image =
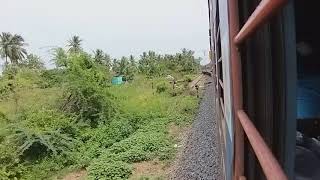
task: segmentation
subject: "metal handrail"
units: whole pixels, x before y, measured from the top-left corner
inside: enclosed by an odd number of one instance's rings
[[[277,160],[276,159],[258,131],[248,116],[243,110],[238,110],[237,115],[245,133],[246,134],[251,145],[260,164],[265,175],[268,180],[286,180],[288,179]]]
[[[252,14],[236,36],[234,40],[235,44],[239,45],[240,44],[246,39],[254,32],[256,31],[256,29],[266,22],[269,17],[273,15],[273,13],[280,9],[281,7],[285,5],[288,0],[262,0],[258,6]]]

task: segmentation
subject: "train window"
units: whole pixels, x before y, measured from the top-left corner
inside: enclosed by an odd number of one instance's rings
[[[297,65],[298,80],[297,83],[297,124],[296,147],[296,153],[295,168],[296,180],[305,179],[320,179],[320,42],[320,35],[319,37],[320,28],[313,19],[319,17],[318,11],[319,3],[318,1],[303,1],[295,0],[295,7],[296,29]]]
[[[216,32],[215,36],[216,46],[216,71],[217,78],[218,96],[222,112],[223,112],[222,114],[224,115],[224,93],[223,74],[223,60],[221,54],[221,45],[220,26],[220,22],[219,11],[216,11]],[[219,3],[217,0],[216,4],[217,2],[216,6],[219,7]]]

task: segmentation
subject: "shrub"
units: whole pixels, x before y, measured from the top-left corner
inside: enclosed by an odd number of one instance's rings
[[[131,150],[124,152],[120,154],[119,155],[121,160],[125,162],[131,163],[145,161],[150,159],[151,157],[150,153],[149,153],[137,148],[133,149],[129,149]]]
[[[76,156],[78,156],[76,158],[80,166],[85,166],[89,164],[91,160],[91,159],[99,157],[105,149],[109,147],[115,143],[120,141],[130,136],[136,129],[134,125],[133,126],[134,121],[130,121],[130,119],[120,118],[116,118],[108,125],[102,125],[97,128],[93,130],[91,128],[90,133],[91,134],[87,134],[84,136],[89,136],[82,139],[85,143],[81,144],[79,144],[79,151]]]
[[[66,75],[66,71],[63,69],[49,69],[51,70],[46,70],[42,71],[41,75],[41,80],[38,84],[40,88],[47,88],[55,86],[61,85],[62,82],[63,84],[64,76]]]
[[[167,83],[165,82],[161,82],[157,84],[156,87],[156,92],[158,93],[162,93],[168,90],[169,88]]]
[[[172,144],[167,135],[166,127],[166,123],[165,123],[159,119],[159,122],[150,123],[144,126],[128,138],[114,144],[108,149],[108,153],[116,154],[121,157],[121,160],[128,162],[132,162],[132,161],[136,162],[144,160],[150,159],[159,155],[164,148],[170,148]]]
[[[96,180],[100,179],[111,180],[128,179],[132,172],[132,167],[127,163],[120,161],[112,161],[114,162],[105,161],[97,159],[97,160],[90,165],[87,169],[88,169],[88,173],[89,179]]]
[[[12,135],[7,137],[7,140],[16,144],[19,153],[23,159],[37,159],[48,154],[52,153],[56,155],[63,153],[70,150],[72,143],[73,139],[71,137],[76,131],[73,125],[73,119],[65,116],[59,112],[51,110],[40,109],[38,110],[31,110],[27,111],[20,116],[18,123],[14,123],[7,127],[7,132]]]
[[[79,121],[88,122],[92,127],[96,127],[100,124],[106,124],[116,112],[116,108],[111,95],[108,91],[107,86],[108,78],[105,69],[101,68],[98,64],[94,63],[92,59],[89,55],[85,54],[78,55],[74,55],[70,57],[67,71],[66,82],[66,100],[62,108],[63,110],[71,113],[75,113],[79,117]]]
[[[174,97],[174,96],[178,96],[183,94],[185,90],[186,89],[181,86],[177,86],[177,87],[174,88],[176,89],[171,89],[169,93],[170,93],[170,95]]]
[[[41,81],[40,72],[41,71],[37,71],[27,68],[19,68],[16,73],[14,79],[15,87],[26,88],[33,88],[38,87],[39,82]]]
[[[1,79],[0,80],[0,101],[3,100],[7,99],[12,91],[11,91],[10,87],[10,83],[12,83],[8,80],[3,78]]]
[[[130,120],[132,119],[128,119],[120,117],[121,118],[116,118],[113,120],[111,122],[108,126],[102,127],[101,131],[103,132],[99,131],[94,138],[94,141],[101,142],[102,146],[104,147],[108,147],[112,145],[114,143],[122,140],[128,137],[137,129],[133,126],[135,126]]]
[[[191,75],[185,75],[184,78],[185,81],[188,82],[192,82],[193,78]]]

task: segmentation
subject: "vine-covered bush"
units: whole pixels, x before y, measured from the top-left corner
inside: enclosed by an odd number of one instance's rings
[[[84,53],[83,54],[73,55],[69,57],[68,62],[69,62],[68,66],[66,84],[66,100],[62,107],[63,110],[71,113],[75,113],[79,118],[80,121],[88,122],[92,127],[96,127],[100,124],[107,123],[116,112],[116,108],[111,96],[106,87],[108,78],[106,72],[101,70],[98,64],[94,63],[90,56]]]

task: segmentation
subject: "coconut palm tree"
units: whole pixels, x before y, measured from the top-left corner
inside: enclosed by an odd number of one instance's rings
[[[66,45],[70,48],[69,49],[68,51],[72,53],[78,53],[82,51],[81,45],[82,39],[79,38],[81,37],[74,35],[76,36],[74,36],[68,41],[68,45]]]
[[[104,52],[100,49],[96,49],[94,52],[94,59],[96,63],[103,65],[105,62],[104,61],[105,55],[104,57]]]
[[[6,32],[2,32],[2,34],[0,34],[0,54],[3,59],[4,57],[7,65],[8,61],[8,57],[10,59],[11,63],[13,63],[17,64],[19,61],[20,60],[24,59],[27,54],[27,52],[25,48],[24,47],[26,44],[23,39],[22,36],[16,34],[12,35],[11,33]]]
[[[56,66],[57,67],[67,67],[68,58],[67,54],[63,48],[58,47],[58,48],[53,49],[53,59],[52,59]]]
[[[110,70],[111,64],[111,59],[110,54],[109,56],[106,52],[105,54],[101,49],[96,49],[93,53],[95,62],[101,65],[107,66],[105,67],[109,70]]]

